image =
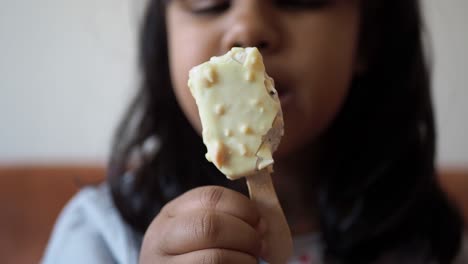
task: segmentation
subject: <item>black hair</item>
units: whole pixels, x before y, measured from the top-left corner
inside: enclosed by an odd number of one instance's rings
[[[423,44],[423,27],[418,0],[361,0],[362,16],[359,54],[365,63],[365,71],[354,78],[349,95],[337,118],[321,138],[319,170],[316,190],[310,199],[317,202],[321,231],[327,257],[342,263],[368,263],[393,250],[405,249],[439,263],[451,263],[460,248],[462,224],[459,214],[449,202],[438,184],[434,166],[435,134],[429,75]],[[205,185],[233,185],[211,164],[204,157],[205,148],[200,137],[186,119],[176,101],[170,79],[169,70],[164,1],[150,0],[140,33],[139,59],[142,76],[141,86],[117,131],[109,166],[108,182],[111,188],[114,203],[127,223],[142,234],[159,211],[167,202],[194,187]],[[145,154],[143,146],[147,140],[156,138],[159,143],[156,153]],[[131,167],[130,161],[135,152],[141,155],[138,166]]]
[[[369,0],[362,2],[362,21],[360,43],[360,54],[366,65],[366,73],[356,76],[346,102],[337,118],[325,135],[322,141],[320,187],[318,197],[322,231],[329,255],[338,256],[350,263],[366,263],[391,249],[401,248],[431,260],[435,260],[439,263],[451,263],[460,246],[462,227],[460,215],[448,201],[437,181],[437,174],[434,167],[435,145],[435,128],[430,89],[430,76],[423,45],[424,32],[419,2],[415,0],[404,0],[382,1]]]

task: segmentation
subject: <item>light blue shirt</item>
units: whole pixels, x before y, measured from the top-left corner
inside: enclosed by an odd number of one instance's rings
[[[102,185],[98,187],[87,187],[82,190],[69,202],[60,215],[52,233],[51,238],[45,252],[42,263],[46,264],[65,263],[87,263],[91,264],[106,263],[137,263],[141,243],[141,239],[123,220],[114,205],[111,198],[110,191],[107,185]]]
[[[99,264],[104,263],[133,264],[137,263],[142,239],[121,217],[111,198],[109,187],[104,184],[99,186],[84,188],[70,201],[59,216],[42,260],[43,264],[67,263],[72,264],[76,263]],[[318,233],[294,238],[294,255],[287,264],[295,264],[312,263],[317,264],[322,263],[322,246]],[[411,259],[397,251],[388,254],[375,263],[425,263],[420,260]],[[467,263],[468,244],[465,239],[460,256],[454,263],[460,264]]]

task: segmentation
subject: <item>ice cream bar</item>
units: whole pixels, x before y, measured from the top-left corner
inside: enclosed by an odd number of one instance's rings
[[[269,264],[285,264],[292,252],[292,241],[289,228],[277,197],[270,174],[274,162],[272,156],[278,145],[283,134],[283,118],[279,99],[275,89],[273,79],[266,74],[262,57],[257,48],[233,48],[226,54],[219,57],[213,57],[207,62],[195,67],[190,71],[188,84],[197,104],[203,129],[202,134],[204,142],[207,148],[206,158],[211,162],[230,179],[234,180],[242,177],[246,177],[250,197],[256,204],[262,218],[266,221],[268,229],[263,238],[266,243],[266,253],[263,257]]]
[[[281,107],[274,85],[273,79],[266,74],[262,57],[257,48],[232,48],[228,53],[219,57],[212,57],[209,61],[195,67],[190,71],[188,84],[197,104],[203,129],[202,136],[207,149],[206,158],[211,162],[230,179],[236,179],[254,174],[258,171],[267,168],[271,170],[273,162],[272,154],[275,150],[283,133],[283,127]]]

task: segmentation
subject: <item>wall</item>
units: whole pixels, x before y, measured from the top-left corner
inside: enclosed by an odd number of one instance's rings
[[[468,11],[468,1],[464,0],[449,0],[445,1],[435,0],[422,0],[425,5],[427,23],[429,30],[429,40],[432,41],[433,65],[434,78],[433,79],[436,114],[438,125],[439,140],[438,149],[438,159],[440,164],[461,166],[468,165],[468,105],[466,101],[468,98],[468,34],[466,28],[468,21],[466,14]]]
[[[134,54],[135,46],[134,39],[136,24],[136,5],[126,0],[40,0],[2,0],[0,11],[0,122],[0,159],[1,163],[18,162],[45,162],[51,160],[63,162],[74,161],[103,161],[108,153],[112,132],[132,93],[135,69]]]
[[[113,130],[133,92],[136,83],[135,70],[135,39],[138,14],[144,0],[40,0],[0,0],[0,163],[57,162],[103,162],[108,154]],[[444,164],[459,165],[468,164],[468,118],[468,104],[463,103],[468,96],[468,81],[467,62],[468,34],[462,29],[468,22],[464,15],[468,10],[468,0],[425,0],[430,36],[433,42],[435,98],[439,128],[439,163]]]

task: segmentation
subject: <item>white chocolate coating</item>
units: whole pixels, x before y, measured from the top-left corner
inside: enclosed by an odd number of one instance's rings
[[[188,84],[197,104],[203,130],[202,134],[207,150],[206,158],[210,161],[230,179],[236,179],[250,175],[264,168],[272,169],[273,160],[272,153],[276,148],[283,133],[283,125],[281,108],[273,80],[266,74],[262,57],[257,48],[234,48],[225,55],[212,58],[207,62],[195,67],[191,70]]]

